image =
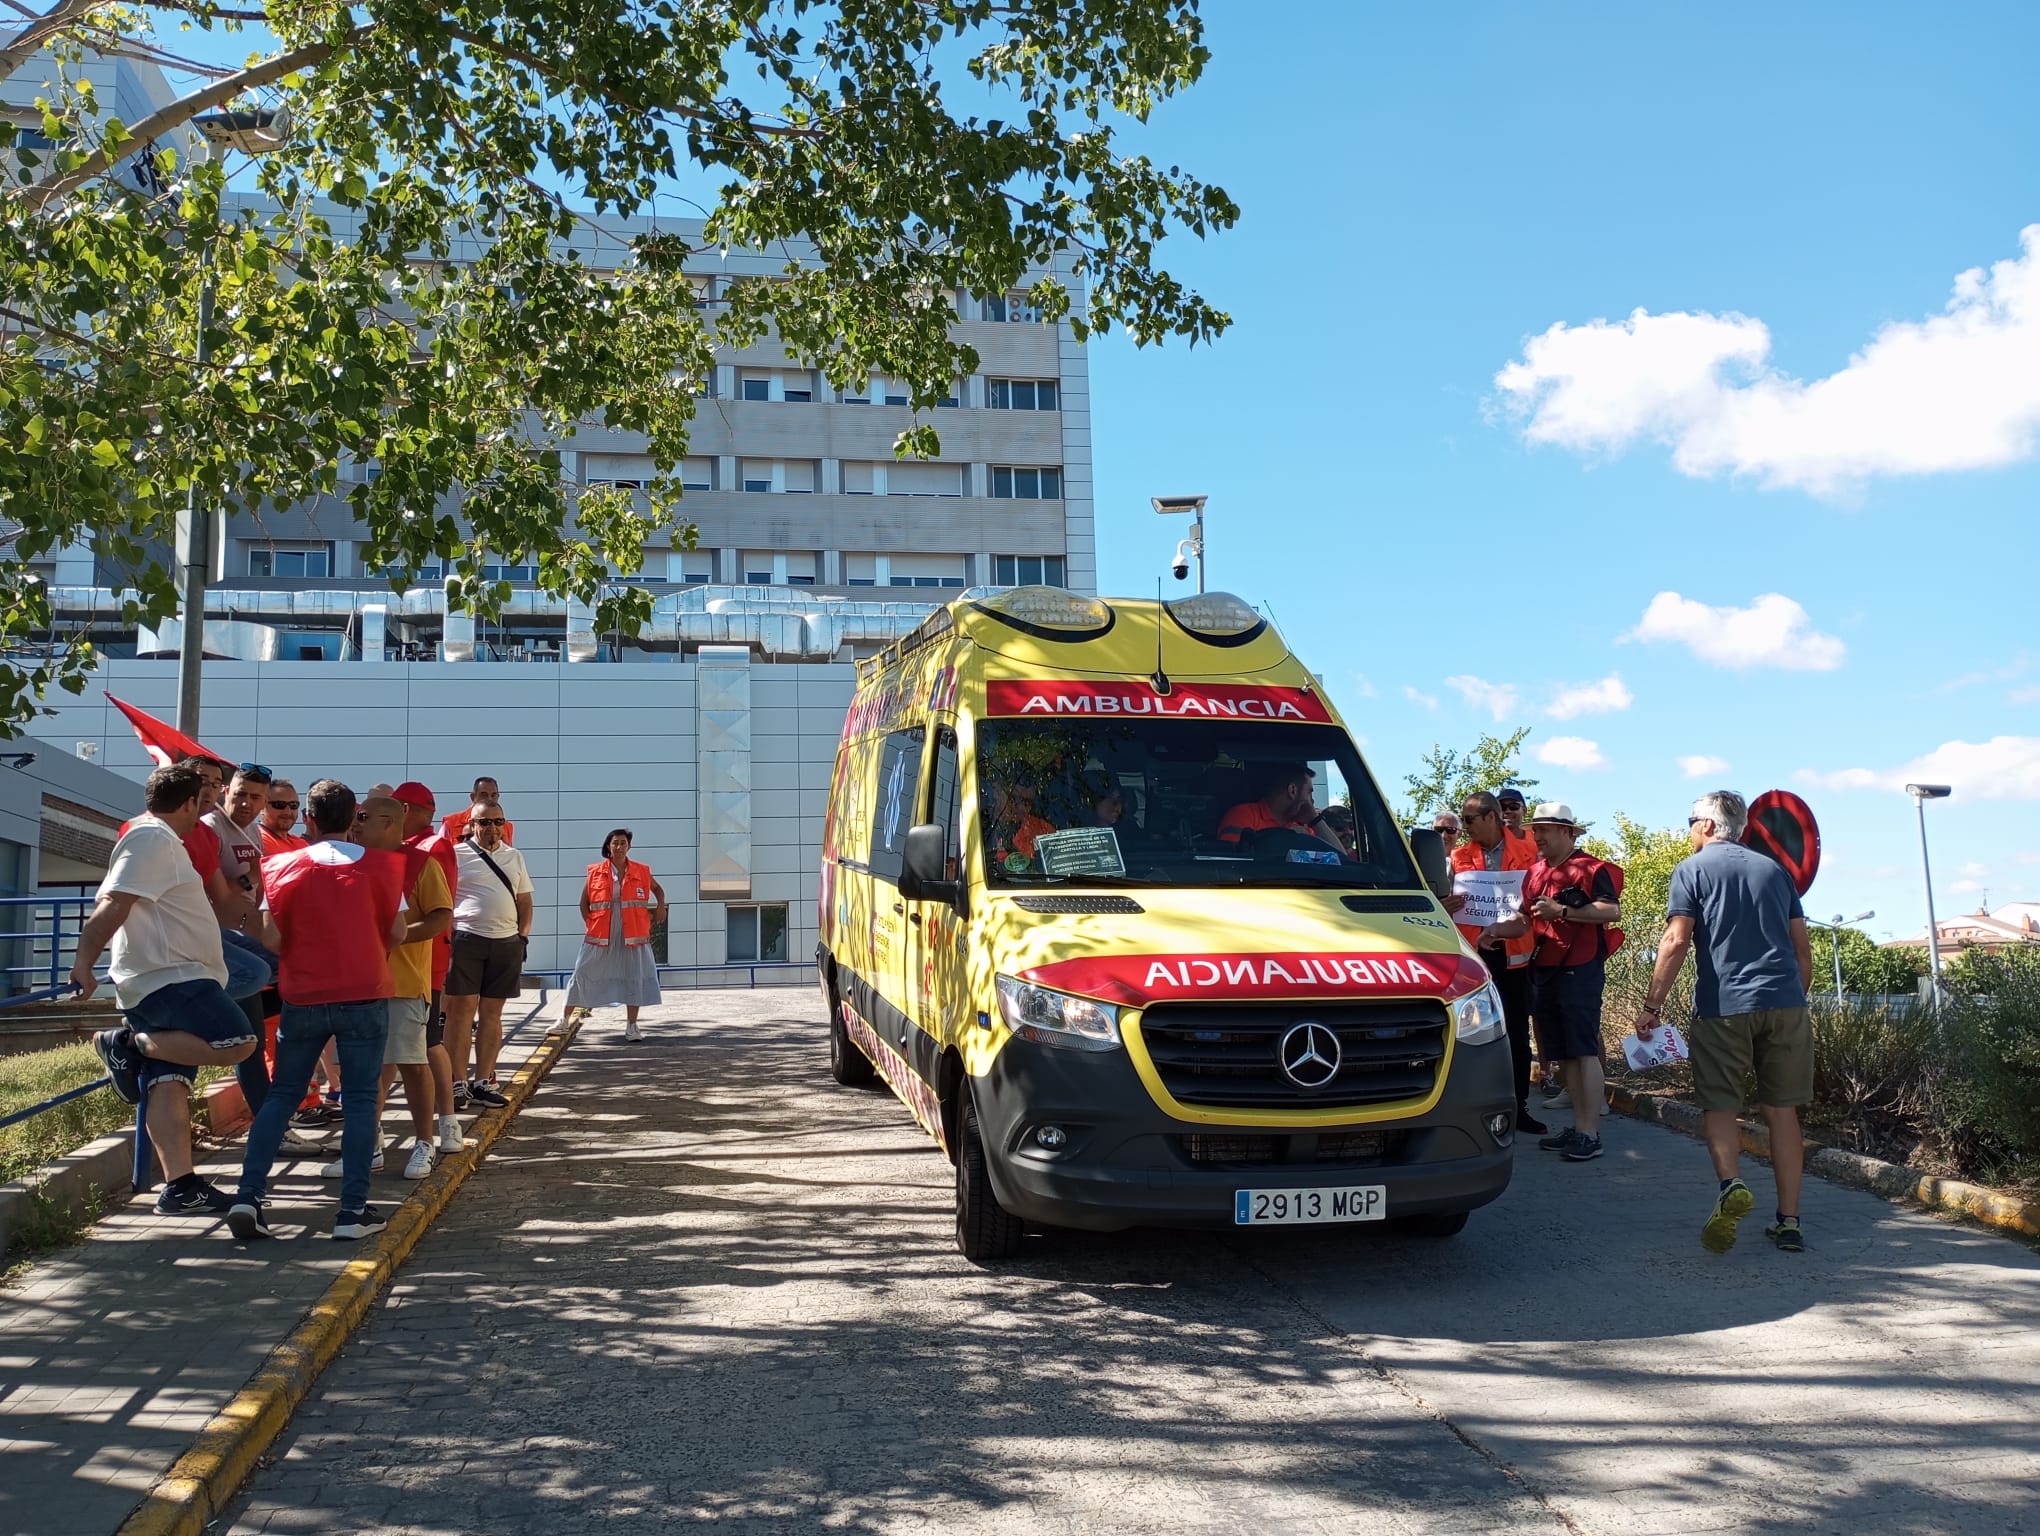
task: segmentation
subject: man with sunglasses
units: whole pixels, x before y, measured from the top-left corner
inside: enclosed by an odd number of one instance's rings
[[[268,801],[261,823],[261,833],[266,856],[299,850],[309,845],[307,841],[293,831],[298,820],[301,803],[293,782],[277,777],[270,782]]]
[[[507,1103],[494,1076],[502,1039],[502,1014],[506,1000],[519,994],[527,940],[533,920],[533,887],[522,855],[502,838],[508,824],[500,802],[492,799],[475,804],[467,824],[468,836],[456,845],[457,873],[451,965],[444,986],[448,1046],[457,1082],[466,1074],[471,1031],[476,1070],[466,1084],[468,1101],[490,1108]]]
[[[1543,1136],[1548,1128],[1528,1111],[1528,1098],[1532,1072],[1530,966],[1535,939],[1528,935],[1489,943],[1482,953],[1502,1001],[1515,1076],[1518,1132]],[[1459,813],[1468,841],[1451,850],[1451,866],[1455,876],[1461,873],[1521,871],[1525,876],[1538,860],[1537,848],[1529,836],[1509,836],[1497,796],[1484,791],[1467,795]],[[1464,895],[1454,894],[1444,899],[1445,910],[1456,918],[1468,902]],[[1483,925],[1460,923],[1460,932],[1478,947],[1483,934]]]

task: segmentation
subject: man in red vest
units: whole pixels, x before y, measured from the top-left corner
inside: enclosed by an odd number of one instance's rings
[[[1527,1105],[1532,1066],[1530,1031],[1530,967],[1534,941],[1528,934],[1485,948],[1483,955],[1502,1001],[1514,1066],[1518,1132],[1542,1136],[1547,1127],[1532,1116]],[[1526,834],[1509,834],[1496,796],[1483,790],[1466,796],[1458,817],[1468,840],[1451,850],[1451,864],[1457,888],[1462,875],[1515,874],[1519,902],[1522,883],[1539,857],[1533,840]],[[1459,922],[1459,932],[1478,947],[1486,924]],[[1447,913],[1457,917],[1469,901],[1458,889],[1443,902]]]
[[[368,1204],[372,1158],[379,1140],[376,1105],[394,985],[387,955],[409,930],[402,914],[405,860],[401,854],[355,843],[356,803],[352,790],[335,780],[315,783],[308,797],[313,822],[323,838],[304,850],[278,856],[265,864],[266,940],[280,957],[279,986],[284,1005],[278,1032],[275,1085],[249,1131],[239,1189],[227,1220],[239,1240],[273,1236],[262,1211],[266,1181],[289,1120],[328,1041],[337,1045],[343,1109],[341,1198],[332,1234],[339,1241],[361,1240],[388,1225],[383,1213]],[[374,838],[379,823],[395,823],[401,813],[393,801],[371,801],[366,834]]]
[[[1487,927],[1476,942],[1483,948],[1528,936],[1535,940],[1531,960],[1532,1013],[1543,1057],[1557,1061],[1574,1109],[1575,1126],[1538,1142],[1541,1148],[1560,1152],[1569,1163],[1593,1160],[1603,1153],[1598,1127],[1605,1091],[1602,1063],[1601,1020],[1605,959],[1619,943],[1621,869],[1581,851],[1576,844],[1585,826],[1564,802],[1538,804],[1529,823],[1541,856],[1526,874],[1523,910],[1516,917]]]

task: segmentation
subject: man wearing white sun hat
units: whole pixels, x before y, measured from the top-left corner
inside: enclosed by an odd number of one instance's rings
[[[1580,850],[1577,843],[1586,826],[1563,801],[1537,804],[1528,824],[1541,856],[1526,875],[1522,910],[1517,916],[1484,931],[1480,945],[1530,934],[1537,940],[1531,963],[1532,1015],[1542,1057],[1557,1062],[1574,1111],[1576,1125],[1538,1142],[1541,1148],[1560,1152],[1569,1163],[1593,1160],[1603,1153],[1598,1128],[1605,1090],[1602,1066],[1601,1017],[1606,958],[1623,941],[1619,927],[1623,870]]]

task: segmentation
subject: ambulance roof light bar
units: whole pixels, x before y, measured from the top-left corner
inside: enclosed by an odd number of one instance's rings
[[[1111,629],[1115,618],[1114,610],[1101,599],[1047,586],[1025,586],[1010,588],[969,604],[972,608],[1025,633],[1041,638],[1066,642],[1100,637]]]
[[[1265,618],[1241,598],[1227,592],[1209,592],[1165,602],[1164,606],[1181,629],[1197,638],[1211,644],[1238,645],[1257,637],[1268,627]]]

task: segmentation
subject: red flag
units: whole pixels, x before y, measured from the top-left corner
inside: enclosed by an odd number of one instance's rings
[[[117,699],[110,694],[104,695],[127,719],[136,732],[145,750],[158,766],[168,766],[189,757],[205,757],[223,761],[219,756],[164,722]]]

